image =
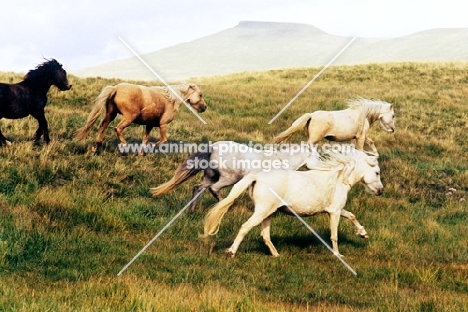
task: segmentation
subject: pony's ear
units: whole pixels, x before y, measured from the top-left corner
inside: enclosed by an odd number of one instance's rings
[[[187,83],[183,83],[177,86],[177,88],[178,90],[184,94],[185,94],[190,90],[191,86],[191,84]]]
[[[376,157],[374,158],[378,159],[379,155],[376,151],[376,153],[368,151],[364,151],[364,152],[367,156]]]
[[[184,93],[186,93],[191,89],[191,85],[189,84],[184,84],[184,90],[183,88]]]
[[[369,155],[366,157],[366,161],[368,165],[373,166],[371,167],[378,165],[378,154],[373,154],[375,155]]]
[[[197,85],[192,83],[186,83],[184,86],[184,93],[186,93],[190,92],[191,89],[193,93],[195,91],[197,90]]]

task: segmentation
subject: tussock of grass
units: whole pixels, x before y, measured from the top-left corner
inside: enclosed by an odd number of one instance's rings
[[[214,142],[220,140],[268,143],[305,111],[344,109],[347,100],[360,96],[394,103],[396,111],[396,132],[389,135],[375,126],[369,132],[379,151],[385,193],[380,197],[371,197],[359,186],[352,190],[347,205],[369,232],[369,240],[360,239],[349,222],[341,220],[339,234],[340,250],[359,275],[355,278],[293,217],[277,215],[272,224],[272,239],[281,255],[278,259],[270,258],[257,229],[248,234],[235,259],[226,259],[222,251],[229,246],[241,225],[250,216],[253,203],[244,194],[225,216],[218,234],[208,243],[199,240],[204,214],[215,201],[208,192],[201,196],[197,212],[183,214],[121,277],[114,276],[190,199],[192,186],[200,181],[200,176],[176,188],[173,192],[158,198],[150,197],[149,188],[167,181],[187,155],[180,154],[135,156],[119,156],[116,151],[117,141],[111,125],[105,133],[105,148],[101,156],[89,156],[89,150],[95,139],[97,125],[83,142],[73,141],[75,131],[84,124],[94,99],[104,86],[120,81],[97,78],[82,79],[70,77],[73,88],[65,93],[51,89],[46,110],[52,141],[49,145],[33,145],[31,139],[37,127],[35,119],[0,120],[2,132],[14,143],[10,148],[0,147],[0,309],[10,310],[157,311],[253,311],[264,310],[287,311],[377,311],[411,310],[459,311],[468,309],[467,233],[468,149],[467,121],[468,69],[466,64],[420,64],[406,63],[330,67],[271,125],[266,124],[320,69],[312,68],[253,72],[193,80],[201,87],[209,108],[203,115],[205,126],[183,106],[169,128],[170,142]],[[329,238],[328,217],[321,215],[306,220],[323,238]],[[134,125],[123,132],[129,142],[141,142],[143,127]],[[18,74],[0,73],[0,81],[13,82],[20,80]],[[293,135],[290,141],[299,142],[307,138],[303,130]],[[151,141],[158,141],[158,129],[152,132]]]

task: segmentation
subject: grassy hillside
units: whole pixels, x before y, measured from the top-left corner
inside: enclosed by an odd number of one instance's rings
[[[182,214],[163,235],[118,278],[117,273],[190,199],[192,186],[200,180],[200,176],[162,197],[153,198],[147,190],[168,180],[186,154],[160,154],[119,156],[116,150],[117,140],[111,126],[106,132],[104,153],[90,157],[89,150],[95,139],[96,125],[85,142],[73,142],[74,131],[83,125],[94,99],[106,84],[117,84],[117,80],[69,78],[74,88],[64,93],[51,88],[47,110],[52,144],[34,146],[31,140],[37,126],[35,119],[1,120],[1,130],[14,145],[0,148],[0,310],[57,311],[67,310],[100,311],[302,311],[306,310],[373,311],[460,311],[468,309],[468,212],[467,208],[468,176],[468,136],[467,132],[468,66],[464,64],[393,64],[331,67],[272,124],[267,123],[321,68],[311,68],[249,73],[195,80],[202,90],[209,107],[203,115],[205,126],[183,106],[169,128],[170,141],[202,142],[224,140],[267,143],[301,114],[319,109],[333,110],[346,108],[346,100],[359,96],[384,100],[394,104],[396,109],[396,133],[389,134],[374,126],[369,133],[379,151],[385,193],[379,198],[366,194],[362,186],[356,186],[351,192],[346,209],[353,211],[369,233],[369,241],[356,237],[350,223],[342,219],[339,232],[340,251],[359,276],[354,276],[295,218],[276,214],[272,227],[272,239],[281,256],[272,259],[255,229],[248,234],[234,259],[225,258],[223,250],[230,246],[241,224],[250,216],[253,205],[247,195],[242,196],[224,218],[219,234],[207,245],[197,238],[202,231],[204,214],[215,201],[208,192],[202,195],[197,212]],[[327,241],[330,234],[326,214],[305,219]],[[141,126],[131,126],[124,133],[129,142],[140,142],[143,132]],[[21,78],[12,74],[0,74],[0,81],[13,82]],[[290,141],[299,142],[307,137],[304,131],[294,135]],[[152,141],[158,141],[158,130],[153,130]]]

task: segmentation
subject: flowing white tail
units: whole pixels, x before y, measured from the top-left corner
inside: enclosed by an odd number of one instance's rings
[[[218,233],[220,223],[224,215],[232,204],[236,198],[238,198],[256,179],[256,174],[249,174],[242,179],[234,185],[227,197],[222,200],[216,204],[213,208],[209,210],[205,218],[204,231],[203,237],[206,238],[210,235],[214,235]]]

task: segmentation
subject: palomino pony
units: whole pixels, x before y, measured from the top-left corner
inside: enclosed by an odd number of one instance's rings
[[[349,218],[355,225],[357,229],[363,228],[351,213],[343,209],[346,202],[348,193],[352,186],[359,182],[363,182],[368,192],[378,195],[383,194],[383,186],[380,179],[380,171],[376,156],[370,156],[361,151],[356,151],[346,155],[335,153],[329,153],[329,159],[319,162],[316,169],[308,171],[275,171],[248,175],[234,185],[228,196],[212,208],[206,215],[204,227],[204,238],[217,233],[222,218],[235,199],[241,195],[246,189],[250,187],[250,195],[255,204],[255,212],[242,226],[233,244],[226,252],[233,257],[246,234],[256,225],[262,224],[261,236],[274,257],[279,255],[270,238],[270,226],[273,213],[278,210],[288,214],[292,214],[291,209],[301,216],[309,216],[323,212],[329,213],[330,221],[331,239],[334,252],[339,256],[338,243],[338,227],[340,216]],[[283,205],[285,201],[289,206]],[[277,198],[276,193],[281,199]]]
[[[0,83],[0,118],[14,119],[18,119],[26,117],[30,115],[38,121],[39,126],[34,136],[34,142],[40,141],[41,135],[46,143],[50,142],[47,119],[46,121],[44,109],[47,103],[47,94],[51,86],[54,85],[62,91],[70,90],[71,86],[68,82],[66,72],[62,67],[54,58],[39,65],[33,70],[29,71],[21,82],[13,84]],[[4,145],[12,145],[5,137],[0,129],[0,143]]]
[[[143,145],[148,144],[148,137],[153,127],[160,127],[160,140],[155,144],[158,146],[167,141],[167,129],[168,125],[174,118],[182,103],[180,98],[187,102],[196,110],[200,113],[206,111],[206,105],[201,92],[198,86],[194,84],[184,84],[171,86],[171,88],[155,86],[149,87],[124,83],[114,86],[106,86],[95,100],[94,107],[89,115],[85,125],[77,131],[76,139],[81,140],[85,138],[92,126],[101,114],[102,111],[105,107],[106,113],[102,121],[98,132],[97,141],[93,149],[96,154],[102,145],[104,131],[110,123],[116,118],[117,114],[122,114],[122,119],[115,129],[118,138],[122,144],[126,144],[126,141],[122,135],[122,131],[132,123],[143,125],[147,125],[143,139]],[[174,95],[171,89],[178,93],[178,97]]]
[[[167,182],[157,187],[151,189],[151,193],[155,196],[163,195],[171,191],[177,186],[188,180],[202,170],[204,171],[202,183],[193,187],[192,199],[205,188],[208,188],[214,197],[219,201],[222,199],[219,193],[221,189],[234,184],[250,173],[280,169],[285,169],[296,170],[304,164],[313,162],[313,158],[318,159],[318,154],[310,149],[308,145],[285,145],[281,148],[276,150],[272,149],[255,149],[248,146],[231,141],[221,141],[213,143],[206,151],[196,152],[192,154],[177,168],[173,177]],[[196,199],[191,204],[190,210],[194,211],[196,204]]]
[[[394,110],[392,104],[382,101],[359,98],[348,102],[349,109],[337,111],[316,111],[312,113],[306,113],[293,122],[292,126],[275,137],[275,143],[281,142],[289,138],[295,132],[307,126],[308,136],[308,143],[315,144],[324,138],[333,141],[347,141],[352,139],[356,139],[356,148],[362,151],[366,142],[371,148],[373,153],[377,153],[374,143],[367,135],[369,129],[375,121],[379,120],[382,128],[388,132],[395,132],[394,117]]]

